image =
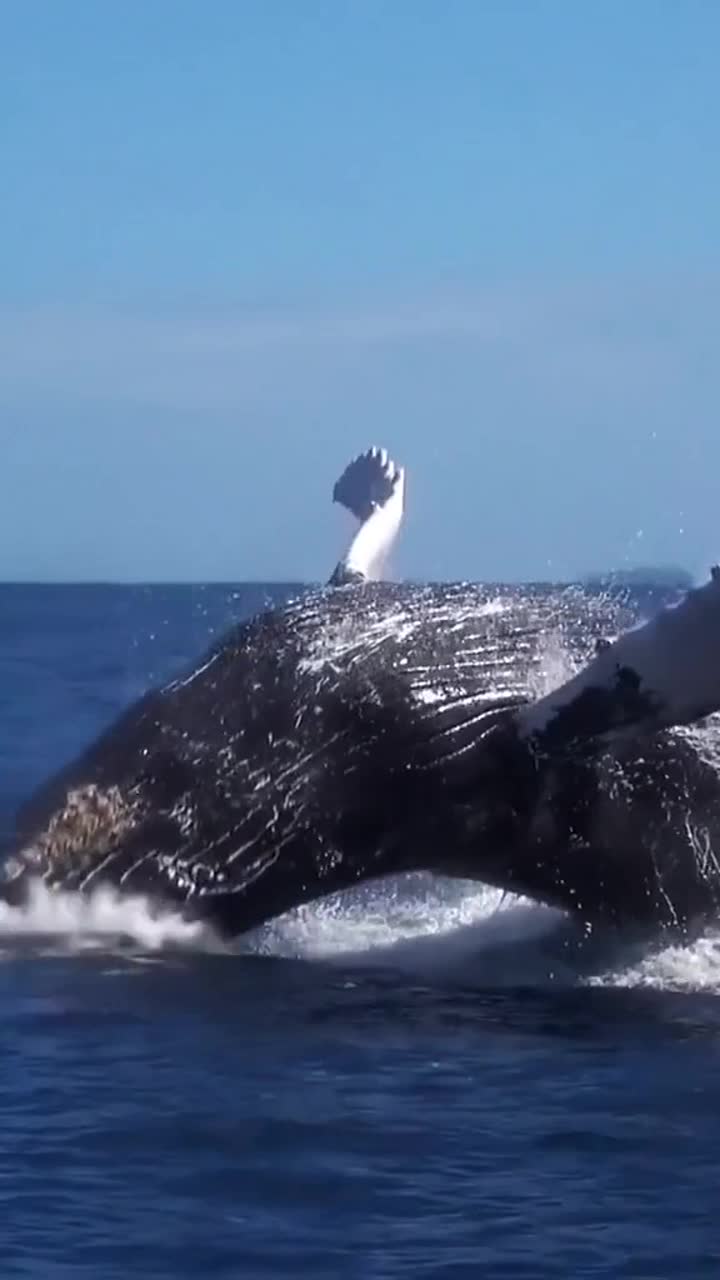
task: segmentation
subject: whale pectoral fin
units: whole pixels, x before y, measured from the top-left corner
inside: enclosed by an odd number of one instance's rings
[[[389,456],[386,450],[373,447],[350,462],[334,485],[333,500],[346,508],[360,521],[360,526],[346,554],[336,567],[330,579],[330,585],[344,585],[355,582],[371,581],[381,578],[385,563],[398,535],[404,513],[405,473]]]
[[[720,570],[714,567],[709,583],[690,591],[679,604],[665,608],[644,624],[623,634],[612,643],[600,647],[588,665],[564,685],[517,713],[516,726],[519,736],[540,751],[551,753],[581,745],[607,746],[609,742],[633,734],[650,733],[703,718],[720,709]]]
[[[354,458],[346,467],[335,484],[333,491],[333,501],[343,505],[362,523],[371,515],[375,507],[384,505],[391,496],[401,471],[389,456],[386,450],[373,447]]]

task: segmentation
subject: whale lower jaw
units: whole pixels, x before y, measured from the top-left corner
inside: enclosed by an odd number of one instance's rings
[[[515,844],[486,855],[471,852],[435,860],[425,858],[405,870],[424,871],[439,877],[472,881],[565,913],[590,929],[640,929],[653,933],[687,933],[717,918],[720,908],[718,878],[699,865],[695,850],[689,845],[678,854],[669,874],[662,875],[651,850],[598,847],[555,845],[542,838],[535,843]],[[397,876],[400,868],[375,859],[360,873],[357,866],[326,881],[311,888],[299,885],[282,900],[236,888],[228,892],[198,892],[179,897],[156,885],[133,890],[158,906],[178,911],[185,919],[210,926],[217,934],[228,939],[245,934],[292,909],[368,882]],[[91,894],[106,887],[118,891],[114,881],[97,877],[87,889],[74,881],[41,874],[35,866],[26,866],[0,883],[0,901],[17,910],[29,907],[34,889],[39,883],[52,892]]]
[[[171,875],[166,864],[181,866],[181,856],[152,851],[157,828],[143,824],[119,837],[115,809],[107,834],[110,853],[89,869],[84,856],[72,862],[63,843],[53,846],[50,831],[68,836],[67,824],[51,823],[7,858],[0,872],[0,901],[22,908],[39,880],[50,890],[90,893],[101,887],[144,897],[207,923],[227,937],[245,933],[297,907],[368,881],[415,871],[472,880],[568,913],[588,925],[683,929],[716,916],[720,907],[720,865],[712,852],[720,847],[720,782],[712,763],[703,761],[690,743],[675,735],[645,743],[628,755],[534,761],[504,722],[491,730],[477,750],[437,760],[408,781],[405,793],[389,785],[375,815],[358,809],[334,833],[338,843],[322,852],[316,836],[258,843],[248,864],[227,860],[237,875],[232,883]],[[185,869],[197,871],[205,856],[200,844]]]

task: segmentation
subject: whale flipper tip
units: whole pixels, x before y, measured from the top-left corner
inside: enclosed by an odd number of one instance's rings
[[[374,446],[353,459],[346,467],[333,487],[333,500],[346,508],[361,522],[367,520],[374,510],[385,505],[392,496],[404,483],[404,470],[395,463],[386,450]]]

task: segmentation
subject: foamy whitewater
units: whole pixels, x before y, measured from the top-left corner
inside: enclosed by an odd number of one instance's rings
[[[349,966],[380,966],[428,980],[436,976],[458,978],[470,986],[592,985],[720,992],[720,929],[710,930],[687,946],[672,945],[639,952],[633,942],[622,945],[582,934],[558,912],[472,883],[449,881],[419,874],[380,882],[297,909],[230,945],[204,925],[186,920],[172,910],[162,910],[140,897],[123,897],[105,888],[89,896],[49,891],[38,882],[27,907],[15,910],[0,903],[0,958],[34,949],[43,954],[81,954],[91,951],[157,961],[176,952],[265,956]]]

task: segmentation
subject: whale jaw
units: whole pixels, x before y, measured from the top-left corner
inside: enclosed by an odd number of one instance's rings
[[[110,855],[89,873],[81,859],[69,867],[66,844],[77,828],[57,814],[5,862],[0,899],[13,907],[24,907],[38,878],[52,889],[89,892],[103,885],[143,895],[209,924],[226,937],[240,935],[298,906],[371,880],[418,870],[484,883],[562,910],[590,925],[683,929],[715,916],[720,908],[720,868],[712,850],[720,847],[720,782],[716,771],[680,732],[658,735],[613,754],[562,757],[536,762],[516,740],[506,719],[472,752],[441,760],[436,768],[365,774],[350,809],[342,808],[324,831],[314,824],[278,845],[267,828],[240,857],[226,831],[227,856],[217,864],[236,874],[226,880],[181,879],[181,860],[162,849],[156,809],[130,831],[120,830],[117,806],[94,804],[91,813],[104,830],[82,823],[82,846],[118,841]],[[56,862],[49,832],[64,841]],[[196,848],[192,855],[202,864],[204,854]],[[118,867],[130,872],[124,883]]]

